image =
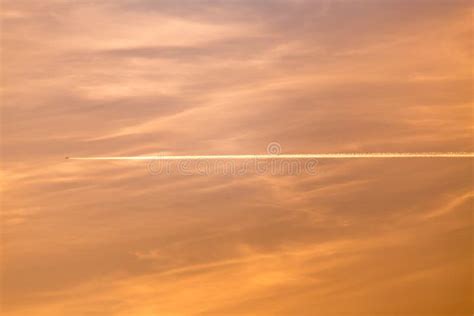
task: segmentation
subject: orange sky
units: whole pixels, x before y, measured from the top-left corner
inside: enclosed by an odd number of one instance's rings
[[[472,138],[472,6],[469,1],[193,1],[118,0],[114,1],[2,0],[2,80],[1,131],[2,157],[1,180],[2,196],[1,313],[6,316],[29,315],[138,315],[473,315],[472,211],[472,159],[320,160],[316,175],[260,175],[251,171],[239,176],[216,174],[186,176],[175,172],[168,175],[150,175],[145,161],[67,161],[64,156],[185,155],[265,153],[268,142],[280,142],[284,153],[355,152],[474,151]]]

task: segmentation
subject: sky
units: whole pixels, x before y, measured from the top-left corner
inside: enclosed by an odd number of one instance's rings
[[[229,175],[212,169],[206,175],[173,171],[167,174],[156,174],[145,161],[66,161],[65,156],[202,155],[265,154],[269,143],[278,143],[285,154],[349,152],[474,152],[472,140],[472,3],[468,1],[389,1],[260,1],[44,0],[4,0],[1,4],[1,261],[0,312],[7,316],[30,315],[194,316],[214,315],[473,315],[473,207],[472,158],[319,160],[315,173],[261,174],[250,168],[243,174]]]

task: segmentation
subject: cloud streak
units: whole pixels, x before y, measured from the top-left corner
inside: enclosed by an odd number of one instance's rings
[[[47,0],[41,1],[2,1],[1,208],[1,315],[10,315],[271,315],[472,314],[472,97],[472,1],[242,1],[222,2],[122,0],[104,2]],[[142,160],[64,160],[65,156],[81,158],[195,159],[255,158],[271,140],[285,145],[284,154],[315,154],[319,161],[317,174],[277,175],[249,173],[242,177],[210,173],[206,176],[150,175]],[[261,159],[301,158],[279,154]]]
[[[462,152],[436,152],[414,153],[332,153],[310,154],[270,154],[224,155],[182,155],[172,156],[168,155],[146,156],[98,157],[66,157],[66,159],[77,160],[213,160],[228,159],[233,160],[246,159],[343,159],[366,158],[470,158],[474,157],[474,153]]]

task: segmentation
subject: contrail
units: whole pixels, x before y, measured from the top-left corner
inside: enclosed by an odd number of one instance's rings
[[[227,159],[231,160],[256,159],[343,159],[366,158],[374,158],[378,159],[383,158],[473,158],[474,156],[473,152],[394,152],[372,152],[370,153],[331,153],[309,154],[252,154],[230,155],[164,155],[142,156],[107,156],[85,157],[66,157],[66,159],[75,160],[212,160]]]

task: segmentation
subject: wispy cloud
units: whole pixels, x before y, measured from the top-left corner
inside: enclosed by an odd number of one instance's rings
[[[277,176],[249,174],[244,177],[222,176],[149,176],[145,164],[135,161],[112,161],[96,163],[63,160],[67,156],[195,155],[264,153],[268,142],[279,141],[285,153],[390,152],[472,152],[472,4],[468,1],[321,1],[221,2],[121,0],[104,2],[51,0],[47,1],[2,1],[2,238],[2,314],[9,315],[234,315],[395,314],[464,314],[472,308],[472,264],[469,260],[472,246],[472,164],[470,160],[343,160],[319,162],[317,175]]]

